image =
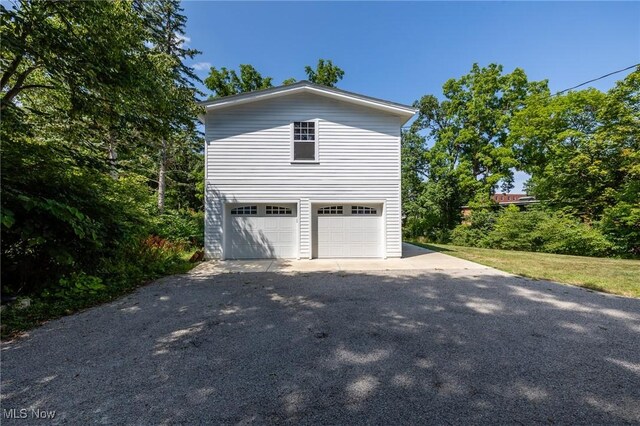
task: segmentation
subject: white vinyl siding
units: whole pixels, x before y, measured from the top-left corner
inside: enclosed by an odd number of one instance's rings
[[[391,114],[311,94],[297,94],[208,112],[206,116],[206,210],[205,247],[208,258],[220,258],[223,254],[223,205],[234,203],[264,203],[273,205],[295,202],[299,205],[297,221],[300,258],[310,258],[312,254],[312,206],[341,204],[350,207],[383,203],[382,226],[386,239],[383,243],[385,257],[401,257],[400,178],[400,127],[403,119]],[[317,161],[313,163],[292,163],[291,127],[294,121],[313,121],[317,123]]]
[[[214,111],[207,114],[205,136],[208,145],[207,177],[209,182],[220,182],[252,180],[287,180],[291,179],[352,180],[370,181],[383,180],[400,180],[400,118],[389,114],[309,94],[298,94]],[[317,120],[318,147],[317,164],[291,164],[291,131],[293,122]]]

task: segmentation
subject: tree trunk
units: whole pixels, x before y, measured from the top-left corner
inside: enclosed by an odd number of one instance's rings
[[[109,141],[108,152],[108,160],[110,169],[110,173],[113,179],[116,180],[119,178],[117,167],[117,155],[116,144],[111,137]]]
[[[165,202],[166,176],[166,144],[163,139],[161,151],[158,178],[158,196],[157,203],[158,209],[161,214],[164,212]]]

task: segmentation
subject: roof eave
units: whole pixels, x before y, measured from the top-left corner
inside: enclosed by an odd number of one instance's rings
[[[205,107],[207,111],[211,111],[263,100],[275,98],[295,93],[302,93],[306,92],[341,100],[351,103],[369,107],[397,115],[403,118],[407,121],[417,113],[417,110],[411,107],[393,103],[388,103],[381,100],[377,100],[370,98],[365,98],[338,91],[321,88],[316,85],[302,84],[296,84],[279,88],[279,90],[271,90],[263,92],[256,92],[239,95],[202,102],[199,104]]]

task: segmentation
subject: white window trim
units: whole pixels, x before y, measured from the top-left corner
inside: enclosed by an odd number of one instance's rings
[[[292,164],[319,164],[319,159],[318,155],[319,151],[319,119],[314,119],[312,120],[295,120],[290,123],[290,160]],[[315,147],[314,160],[294,160],[294,122],[314,122],[315,134]]]

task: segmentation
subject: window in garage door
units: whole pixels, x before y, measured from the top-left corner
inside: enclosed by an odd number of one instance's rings
[[[352,206],[351,209],[351,214],[354,215],[377,215],[377,209],[372,207],[362,206]]]
[[[267,205],[265,208],[265,214],[268,216],[288,216],[292,215],[292,208],[283,206],[279,206]]]
[[[253,205],[251,206],[244,206],[236,207],[231,209],[231,215],[238,216],[242,216],[257,215],[257,205]]]
[[[319,208],[317,212],[320,215],[342,215],[343,213],[343,206],[339,205],[340,206],[330,206]]]

